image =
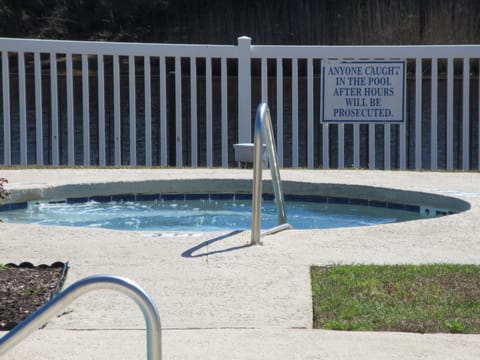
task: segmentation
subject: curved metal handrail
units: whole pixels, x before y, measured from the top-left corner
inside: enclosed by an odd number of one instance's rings
[[[277,157],[275,141],[272,128],[269,108],[266,103],[260,103],[257,109],[255,123],[253,171],[252,212],[252,227],[251,244],[261,244],[260,238],[261,218],[262,186],[262,164],[263,140],[265,140],[267,153],[272,180],[273,187],[278,214],[278,218],[279,226],[269,230],[268,233],[272,233],[291,228],[287,221],[284,203],[284,200]]]
[[[0,357],[30,334],[43,325],[44,323],[57,314],[77,298],[87,292],[99,289],[107,289],[116,290],[127,295],[137,303],[141,310],[144,316],[146,324],[147,340],[147,360],[161,360],[162,355],[161,348],[161,327],[160,318],[156,306],[150,297],[146,292],[133,282],[127,279],[110,275],[95,275],[78,281],[56,296],[0,339]]]

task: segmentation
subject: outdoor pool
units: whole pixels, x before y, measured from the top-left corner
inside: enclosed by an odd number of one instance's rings
[[[57,201],[32,201],[17,205],[12,210],[0,212],[0,218],[6,223],[15,223],[102,228],[121,230],[150,231],[193,231],[244,230],[251,228],[251,194],[181,194],[131,195],[99,196],[88,198],[76,198]],[[366,226],[419,219],[426,216],[425,212],[418,206],[358,199],[315,196],[290,196],[285,197],[287,220],[295,229],[315,229]],[[262,229],[267,229],[278,225],[278,217],[275,204],[271,196],[266,196],[262,208]]]

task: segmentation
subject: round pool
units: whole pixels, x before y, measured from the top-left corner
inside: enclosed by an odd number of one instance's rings
[[[160,231],[194,231],[245,230],[251,228],[251,196],[247,194],[165,194],[161,195],[129,195],[72,199],[57,201],[27,202],[18,209],[0,212],[0,218],[7,223],[17,223],[105,228],[121,230]],[[314,197],[285,196],[287,222],[297,229],[309,229],[366,226],[419,219],[432,214],[426,213],[418,206],[384,202],[332,197]],[[275,204],[270,195],[263,202],[261,218],[263,230],[278,225],[278,217]]]

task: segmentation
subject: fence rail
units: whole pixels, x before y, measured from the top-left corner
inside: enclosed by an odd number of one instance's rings
[[[267,101],[271,109],[280,167],[403,169],[455,169],[472,170],[480,168],[480,83],[479,79],[480,45],[418,46],[278,46],[252,45],[249,37],[239,37],[237,45],[197,45],[118,43],[12,39],[1,38],[0,165],[21,164],[107,166],[129,165],[148,166],[234,166],[233,144],[251,142],[256,104]],[[321,63],[331,59],[407,59],[407,115],[405,124],[324,124],[320,123]]]

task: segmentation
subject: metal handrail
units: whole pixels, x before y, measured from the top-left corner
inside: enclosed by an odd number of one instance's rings
[[[133,282],[127,279],[110,275],[96,275],[79,280],[60,293],[25,320],[0,339],[0,357],[9,350],[37,329],[41,327],[44,323],[57,314],[73,301],[85,293],[93,290],[102,289],[107,289],[116,290],[127,295],[137,303],[141,310],[144,316],[146,324],[147,340],[147,360],[161,360],[162,356],[161,345],[161,327],[160,318],[155,304],[146,292]]]
[[[255,123],[254,145],[253,168],[252,214],[252,225],[251,244],[261,244],[260,238],[261,218],[262,186],[263,140],[265,140],[268,159],[277,209],[279,226],[278,226],[267,231],[269,234],[287,229],[292,228],[287,222],[283,194],[277,157],[275,141],[272,128],[269,108],[266,103],[260,103],[257,109]]]

